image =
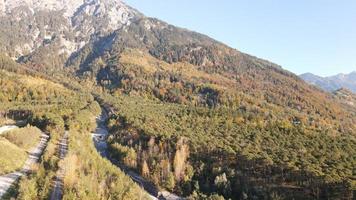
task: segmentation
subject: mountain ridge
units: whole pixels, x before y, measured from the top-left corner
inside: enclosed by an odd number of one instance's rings
[[[93,38],[110,33],[127,24],[136,17],[143,16],[138,11],[128,6],[122,1],[110,0],[106,1],[94,0],[87,0],[83,1],[79,0],[72,1],[64,0],[53,0],[49,1],[39,0],[26,0],[6,1],[2,0],[0,3],[0,14],[3,29],[0,39],[0,43],[3,51],[7,53],[11,58],[17,59],[23,57],[27,57],[31,59],[37,51],[48,51],[55,52],[57,56],[67,58],[73,53],[79,50]]]
[[[342,88],[346,88],[350,90],[354,93],[356,93],[356,71],[353,71],[348,74],[341,73],[333,76],[322,77],[311,73],[305,73],[300,75],[301,78],[305,81],[322,89],[326,91],[331,92],[338,90]]]

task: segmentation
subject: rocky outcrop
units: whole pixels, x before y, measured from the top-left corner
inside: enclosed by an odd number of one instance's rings
[[[143,15],[128,6],[120,0],[108,0],[104,1],[98,0],[12,0],[10,1],[0,0],[0,24],[2,28],[0,31],[0,49],[14,59],[18,59],[21,61],[35,61],[36,64],[59,65],[63,64],[67,58],[90,42],[107,35],[120,28],[131,23],[130,21]],[[41,63],[41,57],[50,56],[52,61],[55,56],[57,63]]]

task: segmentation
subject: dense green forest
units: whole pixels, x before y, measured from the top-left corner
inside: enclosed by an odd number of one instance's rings
[[[115,107],[115,112],[108,124],[113,134],[109,139],[113,155],[121,159],[126,165],[135,169],[158,185],[173,191],[187,195],[196,190],[208,193],[217,193],[229,198],[239,199],[245,196],[260,198],[267,196],[278,196],[286,198],[329,198],[352,197],[352,192],[355,188],[354,175],[356,141],[353,135],[335,135],[327,130],[311,131],[302,126],[292,125],[286,121],[271,121],[263,125],[256,124],[251,120],[246,120],[251,113],[245,112],[239,112],[223,107],[218,108],[196,107],[167,103],[136,97],[121,95],[114,98],[108,95],[104,99]]]

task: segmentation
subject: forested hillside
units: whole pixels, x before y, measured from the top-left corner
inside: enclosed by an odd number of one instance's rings
[[[0,65],[17,72],[15,73],[4,70],[0,70],[0,103],[1,118],[10,118],[14,120],[25,120],[31,124],[40,128],[45,132],[49,134],[51,139],[44,153],[41,158],[41,162],[37,166],[33,167],[33,171],[29,177],[22,178],[16,187],[11,190],[4,198],[9,200],[12,196],[18,199],[48,199],[52,188],[52,181],[55,177],[59,164],[59,156],[57,153],[57,144],[59,139],[63,134],[66,127],[71,133],[69,156],[63,165],[71,167],[77,166],[65,174],[64,195],[64,199],[106,199],[110,197],[116,199],[137,199],[136,193],[142,193],[141,199],[145,197],[145,193],[119,170],[106,160],[102,159],[96,151],[92,142],[90,133],[95,127],[95,118],[100,112],[100,108],[89,93],[80,91],[74,91],[65,87],[59,83],[55,83],[45,79],[46,75],[36,76],[26,74],[23,68],[10,61],[0,63]],[[17,146],[9,143],[6,152],[14,155],[18,155],[15,168],[5,168],[5,173],[13,172],[16,168],[21,167],[24,161],[18,159],[26,159],[26,153],[22,150],[13,149]],[[22,146],[26,144],[22,138],[30,137],[31,132],[27,132],[28,136],[24,135],[14,137],[16,133],[4,135],[4,137],[18,145]],[[1,145],[5,145],[2,138],[0,138]],[[103,181],[106,181],[107,186],[102,185]],[[83,171],[91,172],[83,175]],[[3,154],[0,159],[6,159]],[[79,140],[83,144],[78,144]],[[88,191],[86,188],[92,188]],[[27,139],[27,143],[31,141]]]
[[[70,166],[64,177],[64,199],[146,199],[146,194],[117,168],[96,152],[90,134],[95,128],[95,117],[100,114],[100,105],[110,112],[109,119],[105,122],[111,132],[107,140],[112,160],[117,160],[129,169],[134,170],[158,187],[192,199],[354,199],[356,187],[355,177],[356,155],[356,113],[354,103],[355,97],[342,89],[332,95],[306,83],[297,76],[276,64],[241,52],[204,35],[174,26],[155,18],[149,18],[122,2],[113,0],[85,2],[74,0],[65,5],[55,0],[42,0],[16,1],[20,6],[16,6],[15,1],[4,1],[5,9],[0,11],[1,24],[4,28],[0,33],[0,123],[7,123],[23,119],[49,134],[51,138],[41,161],[30,176],[21,180],[15,190],[7,195],[23,199],[48,199],[51,189],[51,184],[60,165]],[[60,163],[57,144],[65,129],[69,130],[69,155]]]
[[[340,108],[338,103],[333,100],[332,96],[306,84],[296,76],[274,64],[239,52],[200,34],[177,28],[155,19],[142,19],[133,23],[128,27],[118,30],[115,35],[111,49],[107,50],[92,46],[93,49],[84,49],[72,63],[82,63],[78,72],[81,77],[90,81],[95,82],[106,88],[111,92],[136,93],[158,99],[162,101],[182,104],[201,105],[210,107],[225,106],[236,109],[253,109],[257,115],[253,116],[264,119],[269,118],[285,119],[291,123],[295,122],[318,129],[324,128],[333,130],[337,127],[342,133],[351,133],[355,128],[355,113]],[[88,56],[85,52],[89,52]]]
[[[354,185],[353,178],[353,172],[355,164],[355,149],[356,141],[353,135],[334,135],[328,130],[309,130],[302,126],[291,125],[284,121],[269,121],[264,125],[245,119],[251,114],[247,112],[236,112],[227,108],[215,108],[195,107],[166,103],[133,97],[120,96],[115,98],[107,97],[108,101],[113,104],[117,114],[109,122],[113,135],[110,139],[113,153],[120,158],[127,165],[136,169],[156,183],[171,190],[189,194],[194,190],[210,193],[216,192],[225,196],[238,199],[245,195],[261,198],[265,196],[277,194],[288,199],[305,197],[311,199],[316,197],[325,198],[336,198],[347,195],[351,198]]]
[[[106,96],[103,101],[117,109],[116,115],[109,123],[113,135],[110,139],[112,153],[128,166],[137,170],[156,184],[183,195],[188,195],[195,191],[198,198],[201,193],[212,194],[217,193],[227,198],[239,199],[244,197],[255,198],[271,197],[292,198],[352,198],[355,185],[354,181],[355,151],[355,112],[341,105],[339,100],[328,94],[308,85],[291,73],[274,64],[239,52],[202,35],[174,27],[155,19],[142,19],[115,33],[114,41],[110,50],[100,49],[82,51],[90,54],[79,54],[82,64],[74,60],[73,64],[78,63],[80,77],[89,82],[96,82],[114,97]]]

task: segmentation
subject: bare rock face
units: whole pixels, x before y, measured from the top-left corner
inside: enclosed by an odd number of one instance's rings
[[[0,26],[2,27],[0,31],[0,50],[14,59],[42,59],[37,57],[56,56],[63,58],[63,61],[84,46],[98,37],[102,37],[108,35],[118,29],[130,24],[132,20],[143,16],[120,0],[0,0]]]
[[[76,9],[76,13],[70,16],[73,20],[74,26],[85,26],[85,24],[90,22],[95,22],[95,20],[102,20],[102,23],[100,23],[104,31],[113,31],[130,22],[131,19],[135,17],[138,13],[129,7],[121,1],[109,0],[104,1],[96,0],[92,0],[86,1],[81,5],[81,7]],[[97,24],[91,24],[93,25],[98,28]],[[87,17],[91,18],[89,21]]]
[[[5,4],[4,0],[0,0],[0,15],[4,15],[3,14],[5,11]]]
[[[30,0],[1,0],[0,3],[0,9],[2,6],[2,14],[7,14],[13,12],[15,8],[17,8],[23,6],[27,7],[33,12],[37,12],[45,10],[49,11],[53,11],[64,10],[65,12],[65,16],[69,17],[73,15],[77,8],[82,4],[83,4],[83,0]]]

